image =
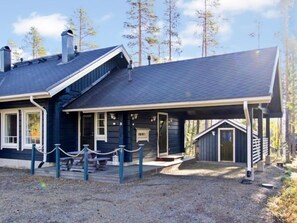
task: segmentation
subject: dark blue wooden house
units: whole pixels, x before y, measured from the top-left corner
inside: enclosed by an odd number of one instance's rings
[[[89,144],[91,149],[107,152],[113,150],[122,144],[129,150],[135,149],[140,142],[145,144],[144,149],[145,159],[153,159],[171,154],[184,152],[184,120],[202,119],[247,118],[247,157],[251,157],[252,138],[249,132],[254,117],[262,122],[263,118],[282,117],[281,92],[278,65],[278,51],[276,47],[209,57],[132,68],[128,54],[122,46],[118,46],[84,52],[75,52],[73,48],[72,31],[62,33],[62,54],[21,62],[11,66],[9,48],[2,48],[0,52],[0,91],[1,137],[0,163],[17,162],[30,159],[30,145],[35,142],[46,151],[50,151],[56,143],[60,143],[62,148],[67,151],[80,150],[83,144]],[[137,155],[126,152],[125,162],[133,162]],[[48,162],[54,162],[53,156],[38,157]],[[253,163],[247,158],[247,170],[251,172]]]
[[[236,121],[232,120],[221,120],[196,136],[194,138],[194,143],[199,153],[199,159],[205,161],[223,161],[240,162],[245,163],[247,160],[247,135],[246,126]],[[258,138],[256,133],[253,134],[254,139]]]

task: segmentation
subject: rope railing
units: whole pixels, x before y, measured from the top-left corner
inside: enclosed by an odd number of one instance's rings
[[[103,153],[101,152],[97,152],[88,148],[87,149],[88,151],[93,154],[100,155],[107,155],[116,154],[120,149],[119,148],[114,150],[110,152]]]
[[[64,154],[69,157],[69,159],[78,157],[79,156],[83,155],[84,180],[88,181],[88,166],[89,158],[88,154],[105,155],[118,154],[119,151],[119,177],[120,183],[122,183],[124,179],[124,152],[132,153],[139,152],[139,178],[143,178],[143,144],[139,144],[139,148],[135,150],[129,150],[125,149],[125,145],[121,145],[117,148],[112,151],[104,153],[100,152],[97,152],[93,150],[89,149],[88,145],[82,145],[84,146],[83,150],[79,152],[76,154],[71,154],[63,150],[60,146],[60,144],[55,144],[55,148],[53,149],[49,152],[45,152],[41,150],[44,147],[42,146],[38,148],[37,149],[36,144],[32,144],[32,148],[31,169],[31,175],[34,175],[35,163],[35,155],[36,151],[40,152],[40,153],[48,155],[56,151],[55,160],[56,158],[56,178],[60,178],[60,151]]]

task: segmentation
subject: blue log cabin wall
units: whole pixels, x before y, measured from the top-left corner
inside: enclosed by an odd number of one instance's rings
[[[48,99],[36,100],[35,101],[46,109],[48,114],[47,121],[47,143],[48,151],[54,148],[54,144],[60,143],[62,148],[66,151],[78,150],[78,113],[71,113],[67,114],[62,111],[64,106],[79,96],[94,85],[104,76],[115,69],[127,67],[127,61],[119,54],[103,64],[66,88],[52,98]],[[11,109],[18,110],[19,114],[19,134],[18,138],[19,142],[19,150],[10,148],[2,148],[0,139],[0,145],[2,149],[0,151],[0,158],[10,159],[29,160],[31,159],[31,149],[22,149],[22,139],[23,135],[22,130],[22,118],[21,111],[26,108],[38,109],[28,100],[25,101],[3,102],[0,103],[0,113],[6,109]],[[42,154],[37,152],[36,157],[36,161],[42,161]],[[48,162],[54,162],[54,154],[48,156]],[[0,115],[0,123],[2,127],[3,122]],[[112,140],[112,130],[109,138]],[[113,127],[115,132],[117,127]],[[2,134],[0,127],[0,137]],[[118,140],[116,144],[118,147]]]
[[[158,116],[156,111],[139,111],[135,112],[120,112],[116,113],[117,119],[112,121],[108,112],[107,117],[107,143],[103,140],[96,140],[97,149],[104,153],[113,151],[120,145],[125,145],[127,150],[135,150],[139,148],[138,144],[144,144],[144,148],[143,155],[146,160],[155,160],[157,156],[157,139],[158,135],[157,130],[157,120],[153,121],[150,119],[154,116]],[[184,152],[184,132],[183,121],[180,121],[179,117],[172,115],[169,113],[167,118],[173,120],[169,124],[168,128],[169,154],[181,153]],[[145,141],[136,142],[136,128],[145,128],[150,129],[149,134],[149,142]],[[133,153],[125,152],[125,162],[137,161],[139,157],[139,152]],[[138,118],[132,121],[131,114],[136,113],[138,114]],[[109,155],[110,157],[113,155]]]
[[[199,145],[200,153],[200,160],[209,161],[218,161],[218,129],[221,128],[234,128],[235,130],[235,162],[246,162],[246,157],[247,157],[246,153],[247,149],[246,144],[247,146],[247,138],[246,133],[242,131],[227,123],[223,123],[211,131],[200,137],[197,143],[196,142],[196,146]],[[212,134],[212,131],[215,131],[215,135]]]

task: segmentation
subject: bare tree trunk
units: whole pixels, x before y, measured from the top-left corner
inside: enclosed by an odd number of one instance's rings
[[[142,64],[142,20],[141,7],[142,3],[141,0],[139,0],[138,3],[138,14],[139,18],[138,29],[139,36],[138,34],[138,44],[139,50],[138,54],[139,60],[139,66],[143,65]]]
[[[172,61],[172,10],[171,5],[170,3],[169,18],[169,45],[168,43],[169,49],[169,61]]]

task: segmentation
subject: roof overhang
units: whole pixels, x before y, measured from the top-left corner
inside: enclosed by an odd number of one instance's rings
[[[125,49],[122,45],[121,45],[103,55],[96,60],[70,75],[64,79],[63,79],[57,83],[49,87],[47,90],[50,96],[53,96],[60,92],[60,91],[64,89],[75,82],[106,62],[120,53],[122,53],[124,57],[127,61],[128,62],[130,61],[130,57]]]
[[[84,113],[93,112],[104,112],[127,111],[144,110],[165,109],[185,108],[202,107],[211,107],[220,106],[237,105],[241,105],[246,101],[250,104],[270,103],[271,99],[271,96],[264,96],[262,97],[241,98],[229,99],[210,100],[202,101],[179,102],[169,103],[150,104],[134,105],[119,106],[103,107],[85,108],[65,109],[62,111],[67,112],[86,112]]]
[[[5,96],[1,96],[0,98],[0,102],[18,101],[27,100],[31,99],[30,98],[30,96],[33,96],[35,100],[36,99],[50,98],[51,97],[48,92],[36,92],[34,93],[30,93],[14,95]]]

